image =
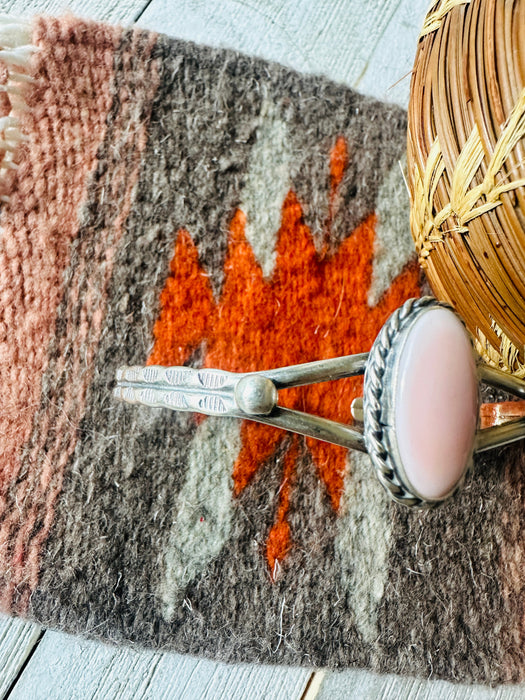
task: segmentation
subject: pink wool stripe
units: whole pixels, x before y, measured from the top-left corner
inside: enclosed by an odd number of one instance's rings
[[[68,373],[64,387],[62,410],[57,415],[54,407],[50,407],[56,437],[51,449],[45,451],[47,433],[41,430],[39,441],[35,443],[29,462],[35,463],[43,452],[42,466],[31,508],[18,534],[17,544],[25,546],[26,554],[17,571],[21,580],[29,585],[18,605],[20,610],[27,611],[30,593],[38,583],[41,547],[47,538],[53,519],[55,503],[61,491],[64,470],[77,445],[80,423],[85,413],[89,389],[95,365],[94,361],[102,331],[115,255],[125,231],[125,223],[132,205],[134,188],[139,176],[141,157],[146,144],[147,121],[134,108],[134,101],[127,99],[126,88],[122,88],[120,97],[121,109],[114,127],[115,145],[121,156],[112,174],[109,201],[120,202],[118,217],[112,223],[112,227],[98,230],[94,250],[90,252],[94,260],[102,260],[97,269],[90,269],[90,253],[87,249],[89,242],[83,244],[80,253],[80,264],[74,274],[71,299],[67,309],[68,332],[60,348],[55,374]],[[147,86],[146,104],[151,105],[159,83],[157,62],[145,60],[139,72],[135,71],[134,79]],[[129,53],[141,55],[146,59],[155,45],[156,35],[148,34],[148,43],[143,52],[135,48],[141,41],[142,32],[136,31]],[[80,296],[77,291],[87,276],[92,286],[86,295]],[[43,527],[31,538],[32,527],[40,516],[44,519]],[[79,328],[70,320],[78,311],[77,305],[81,304],[81,322]],[[65,366],[66,349],[69,345],[73,348],[73,355],[69,365]]]
[[[104,138],[106,117],[111,105],[110,87],[113,74],[113,56],[122,30],[66,18],[61,20],[37,19],[34,24],[32,41],[37,48],[32,60],[32,74],[36,81],[27,96],[28,111],[20,117],[29,142],[19,155],[19,167],[14,189],[2,213],[1,223],[3,234],[0,244],[0,401],[3,409],[0,415],[0,570],[5,576],[0,594],[0,609],[10,610],[14,589],[21,583],[20,566],[25,557],[19,539],[14,543],[13,536],[20,527],[27,531],[22,512],[27,510],[27,499],[40,479],[31,460],[22,459],[23,447],[30,437],[40,400],[42,379],[49,362],[47,351],[55,329],[57,310],[63,294],[63,277],[70,259],[70,248],[78,233],[81,207],[86,198],[86,185],[95,166],[97,149]]]

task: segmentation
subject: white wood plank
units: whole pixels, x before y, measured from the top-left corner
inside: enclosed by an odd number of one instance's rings
[[[422,24],[430,3],[426,0],[402,0],[392,14],[379,41],[370,56],[363,74],[353,83],[353,87],[363,93],[371,95],[383,100],[396,103],[404,107],[408,106],[410,90],[410,80],[418,38]]]
[[[103,20],[116,23],[131,24],[147,4],[147,0],[26,0],[0,0],[0,10],[2,14],[7,13],[23,17],[28,17],[36,13],[59,15],[67,11],[81,17]]]
[[[111,647],[67,635],[47,631],[9,697],[12,700],[46,700],[50,698],[66,698],[70,700],[89,698],[104,700],[127,700],[143,698],[189,700],[243,700],[248,697],[271,700],[286,700],[300,698],[310,676],[308,670],[279,667],[245,666],[230,666],[187,656]]]
[[[31,623],[2,616],[0,618],[0,700],[5,697],[11,685],[18,675],[29,655],[39,640],[41,633],[41,627]]]
[[[319,691],[315,696],[315,700],[390,700],[394,699],[399,700],[522,700],[525,696],[525,686],[521,685],[490,688],[485,686],[457,684],[441,681],[406,678],[393,675],[386,675],[382,676],[364,671],[348,671],[337,674],[333,673],[324,676]]]
[[[428,0],[325,0],[314,2],[310,0],[269,0],[254,2],[235,0],[178,0],[175,11],[173,0],[153,0],[139,20],[140,25],[186,39],[212,45],[225,46],[274,60],[303,72],[321,73],[334,80],[343,82],[373,96],[406,105],[408,100],[409,81],[405,80],[394,88],[390,89],[412,66],[419,30],[428,6]]]

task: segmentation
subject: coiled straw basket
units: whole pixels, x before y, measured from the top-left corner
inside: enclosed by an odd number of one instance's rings
[[[434,3],[427,16],[419,42],[412,79],[408,139],[408,172],[411,195],[411,228],[420,259],[436,296],[451,303],[464,319],[475,339],[478,350],[487,362],[521,376],[525,373],[525,0],[445,0]]]

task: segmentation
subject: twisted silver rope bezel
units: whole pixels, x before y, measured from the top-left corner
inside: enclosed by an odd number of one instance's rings
[[[433,307],[452,308],[448,305],[428,296],[417,299],[410,299],[392,314],[382,328],[370,352],[365,373],[363,402],[364,422],[364,437],[367,450],[379,480],[393,500],[401,504],[412,507],[431,508],[442,502],[441,500],[428,501],[415,494],[404,480],[391,456],[385,446],[385,433],[381,420],[384,401],[384,378],[390,353],[405,328],[412,323],[417,312]]]

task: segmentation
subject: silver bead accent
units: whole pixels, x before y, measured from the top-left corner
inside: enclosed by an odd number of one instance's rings
[[[261,375],[247,376],[240,379],[235,388],[235,398],[240,409],[250,415],[269,415],[276,405],[278,400],[278,394],[277,389],[271,380]]]
[[[433,507],[453,494],[461,483],[462,479],[443,498],[427,501],[411,487],[397,447],[393,417],[396,411],[394,391],[403,344],[412,326],[421,315],[436,307],[451,308],[431,297],[409,300],[391,315],[381,330],[369,354],[365,353],[256,372],[242,374],[215,369],[196,369],[185,367],[123,367],[117,371],[115,397],[126,402],[234,418],[246,418],[352,449],[368,452],[379,480],[394,501],[408,506]],[[356,425],[347,425],[278,405],[278,390],[364,374],[364,396],[355,400],[351,408]],[[480,452],[525,438],[525,417],[504,425],[477,431],[472,452]],[[525,382],[478,362],[478,380],[525,398]],[[470,458],[465,465],[465,474],[472,463]]]

